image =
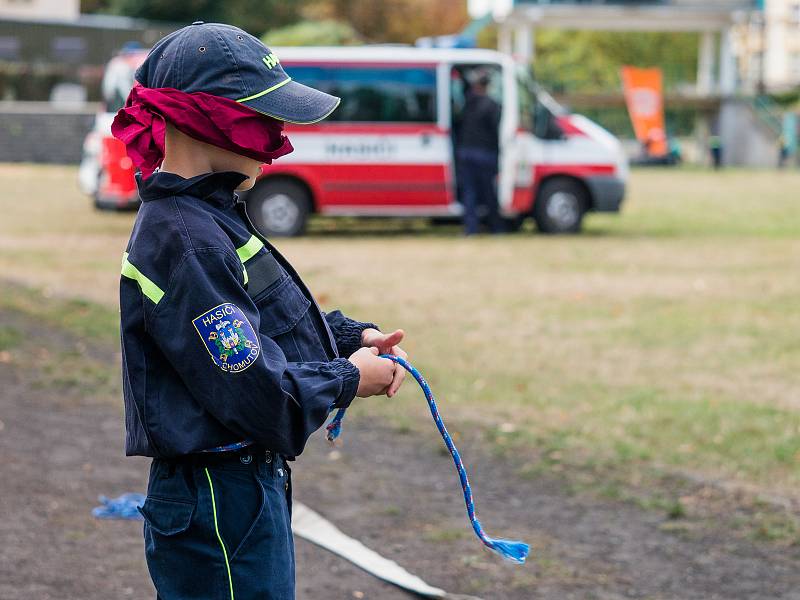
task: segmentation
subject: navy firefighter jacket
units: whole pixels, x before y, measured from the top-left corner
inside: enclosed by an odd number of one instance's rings
[[[362,330],[375,325],[351,320],[338,311],[323,314],[293,267],[253,228],[234,190],[247,176],[234,171],[220,171],[186,178],[159,170],[146,180],[136,176],[142,202],[123,261],[120,289],[121,335],[127,454],[166,458],[187,454],[248,440],[290,457],[300,454],[309,435],[322,425],[333,408],[348,406],[355,396],[359,381],[359,370],[345,358],[359,348]]]

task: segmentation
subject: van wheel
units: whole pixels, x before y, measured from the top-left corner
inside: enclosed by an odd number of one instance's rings
[[[581,230],[582,222],[588,203],[587,194],[583,187],[576,181],[564,178],[557,178],[548,181],[542,186],[535,200],[533,214],[537,227],[541,232],[551,234],[576,233]]]
[[[296,182],[288,180],[267,180],[260,183],[246,195],[247,212],[259,232],[266,237],[277,236],[281,237],[298,236],[304,233],[311,205],[309,194],[303,186]]]

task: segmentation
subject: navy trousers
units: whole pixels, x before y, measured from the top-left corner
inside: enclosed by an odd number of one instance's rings
[[[151,466],[146,502],[140,510],[145,519],[144,532],[146,562],[159,600],[293,600],[295,596],[294,548],[291,530],[291,479],[289,467],[281,456],[265,450],[247,448],[239,451],[188,457],[177,460],[153,459]]]
[[[464,210],[464,228],[466,235],[478,233],[481,219],[481,211],[485,214],[489,228],[494,233],[502,232],[503,226],[499,213],[496,184],[497,168],[497,155],[476,149],[460,149],[457,153],[458,166],[457,175],[461,183],[461,198]],[[485,210],[480,211],[480,206]]]

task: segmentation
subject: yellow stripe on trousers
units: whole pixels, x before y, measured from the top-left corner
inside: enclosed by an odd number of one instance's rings
[[[219,530],[216,505],[213,485],[210,473],[206,467],[204,470],[208,480],[212,503],[215,530],[217,538],[219,542],[223,552],[228,577],[230,593],[230,600],[234,600],[234,592],[230,565],[225,545],[221,537]]]

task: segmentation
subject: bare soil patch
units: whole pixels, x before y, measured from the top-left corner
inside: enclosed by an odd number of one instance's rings
[[[452,591],[492,599],[572,598],[731,599],[800,599],[800,548],[757,541],[715,524],[714,515],[671,519],[661,511],[646,510],[634,504],[576,492],[555,476],[520,477],[515,461],[499,459],[489,443],[465,434],[459,442],[471,472],[481,519],[492,535],[521,537],[532,544],[532,559],[524,567],[511,566],[483,552],[468,528],[456,476],[434,428],[393,429],[360,417],[345,423],[342,445],[332,452],[318,434],[295,466],[295,497],[335,522],[341,529],[436,585]],[[147,598],[154,596],[144,564],[140,522],[97,521],[89,514],[98,494],[112,495],[145,489],[148,460],[124,457],[121,407],[117,398],[99,398],[88,389],[41,384],[34,353],[28,361],[0,360],[0,452],[1,456],[0,599],[69,599]],[[408,595],[378,581],[332,555],[298,539],[298,597],[302,599],[404,598]],[[76,339],[15,312],[0,311],[0,327],[13,327],[30,333],[28,342],[53,354],[75,350]],[[93,345],[92,357],[116,369],[117,350]],[[720,513],[734,508],[731,503],[720,503]]]

